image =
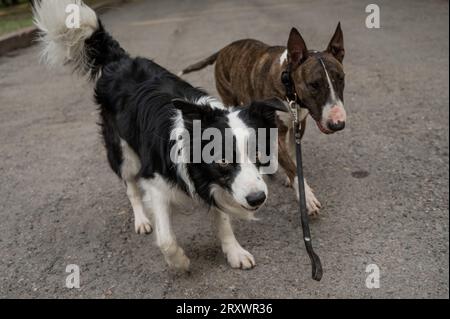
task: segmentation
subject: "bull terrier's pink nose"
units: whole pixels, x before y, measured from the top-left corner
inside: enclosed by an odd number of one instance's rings
[[[345,121],[345,117],[346,117],[345,111],[342,106],[336,105],[334,105],[331,109],[329,114],[329,118],[334,122],[341,121]]]
[[[346,115],[345,111],[343,107],[339,105],[334,105],[330,110],[327,123],[328,128],[333,131],[339,131],[345,128]]]

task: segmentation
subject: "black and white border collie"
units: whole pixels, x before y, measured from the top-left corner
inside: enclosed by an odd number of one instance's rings
[[[190,132],[194,120],[201,120],[202,129],[215,128],[222,131],[229,128],[234,134],[234,153],[242,152],[239,140],[243,138],[242,131],[261,128],[270,129],[275,127],[275,111],[286,111],[284,103],[273,101],[254,102],[248,107],[227,108],[203,91],[194,87],[152,61],[144,58],[131,58],[106,31],[94,11],[79,0],[46,0],[35,3],[34,11],[35,23],[40,30],[40,41],[43,47],[42,57],[46,63],[53,65],[69,64],[75,70],[87,75],[95,82],[95,98],[100,110],[102,133],[109,163],[114,172],[125,182],[128,196],[134,213],[135,231],[140,234],[152,233],[154,224],[157,243],[170,267],[180,270],[188,270],[190,262],[177,242],[171,226],[171,204],[182,203],[189,198],[203,202],[213,214],[222,248],[230,265],[234,268],[248,269],[255,266],[254,257],[239,244],[234,235],[230,221],[232,216],[250,220],[254,218],[254,213],[266,200],[268,191],[258,163],[239,163],[223,159],[210,163],[175,163],[171,160],[170,151],[176,141],[170,138],[174,130],[183,128]],[[66,7],[74,3],[80,7],[80,28],[66,28]],[[189,141],[181,141],[188,147],[193,141],[192,133]]]

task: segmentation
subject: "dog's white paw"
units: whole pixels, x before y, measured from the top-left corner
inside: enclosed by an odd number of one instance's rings
[[[312,190],[309,186],[305,180],[305,193],[306,205],[308,212],[309,216],[316,216],[320,213],[321,204],[315,196]],[[299,200],[299,195],[297,177],[295,178],[294,185],[295,194],[296,196],[298,202]]]
[[[153,229],[151,222],[146,217],[144,218],[136,218],[135,221],[135,231],[137,234],[144,235],[152,233]]]
[[[189,258],[185,255],[184,251],[181,247],[177,246],[172,246],[172,247],[164,252],[163,251],[166,261],[171,269],[173,269],[177,271],[181,271],[188,272],[190,267],[190,262]]]
[[[313,192],[309,187],[305,187],[305,191],[306,203],[307,209],[310,216],[314,216],[319,214],[321,206],[321,204],[315,196]]]
[[[232,268],[239,269],[250,269],[254,268],[256,264],[253,256],[239,245],[233,245],[223,249],[226,256],[229,264]]]

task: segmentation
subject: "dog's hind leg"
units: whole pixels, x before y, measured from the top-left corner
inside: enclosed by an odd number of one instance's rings
[[[152,225],[150,221],[146,215],[142,199],[142,195],[136,182],[134,181],[126,181],[127,191],[127,195],[131,203],[134,214],[135,230],[137,234],[150,234],[152,231]]]
[[[170,267],[176,270],[188,271],[189,269],[190,262],[183,250],[178,244],[172,229],[170,214],[170,197],[171,189],[163,180],[151,180],[141,179],[140,184],[144,192],[144,204],[150,208],[153,212],[155,227],[156,238],[157,244],[164,256],[166,261]]]
[[[120,141],[120,145],[122,153],[122,161],[120,169],[120,174],[127,187],[127,194],[131,204],[134,213],[135,231],[139,234],[148,234],[152,232],[152,226],[150,221],[146,215],[142,199],[142,195],[136,181],[136,176],[141,168],[141,164],[138,156],[125,140],[121,139]]]
[[[256,264],[253,256],[241,246],[235,237],[234,233],[232,229],[230,217],[226,214],[214,208],[214,216],[219,238],[221,242],[222,249],[227,258],[228,262],[232,268],[249,269],[253,268]]]
[[[222,72],[218,70],[217,65],[216,67],[215,75],[216,79],[216,87],[224,105],[227,106],[236,106],[240,105],[242,101],[238,101],[236,97],[233,93],[232,87],[231,86],[226,77]]]

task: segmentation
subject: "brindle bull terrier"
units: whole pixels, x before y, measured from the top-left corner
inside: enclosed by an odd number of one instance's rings
[[[181,72],[181,75],[202,69],[209,65],[215,63],[215,75],[217,89],[225,105],[247,105],[252,101],[276,97],[286,100],[286,92],[281,80],[281,74],[290,65],[292,78],[299,103],[305,107],[300,109],[302,136],[304,132],[307,114],[311,115],[321,132],[329,134],[342,130],[345,126],[346,114],[343,103],[343,96],[345,76],[342,64],[345,52],[343,34],[339,23],[331,40],[324,51],[309,51],[300,33],[294,27],[290,33],[287,46],[270,46],[262,42],[251,39],[240,40],[232,43],[206,59],[190,66]],[[292,121],[288,113],[278,115],[279,135],[279,162],[287,174],[287,184],[294,187],[298,199],[298,184],[296,178],[295,149],[295,142],[292,130]],[[312,214],[317,214],[321,206],[305,179],[305,190],[308,212]]]

